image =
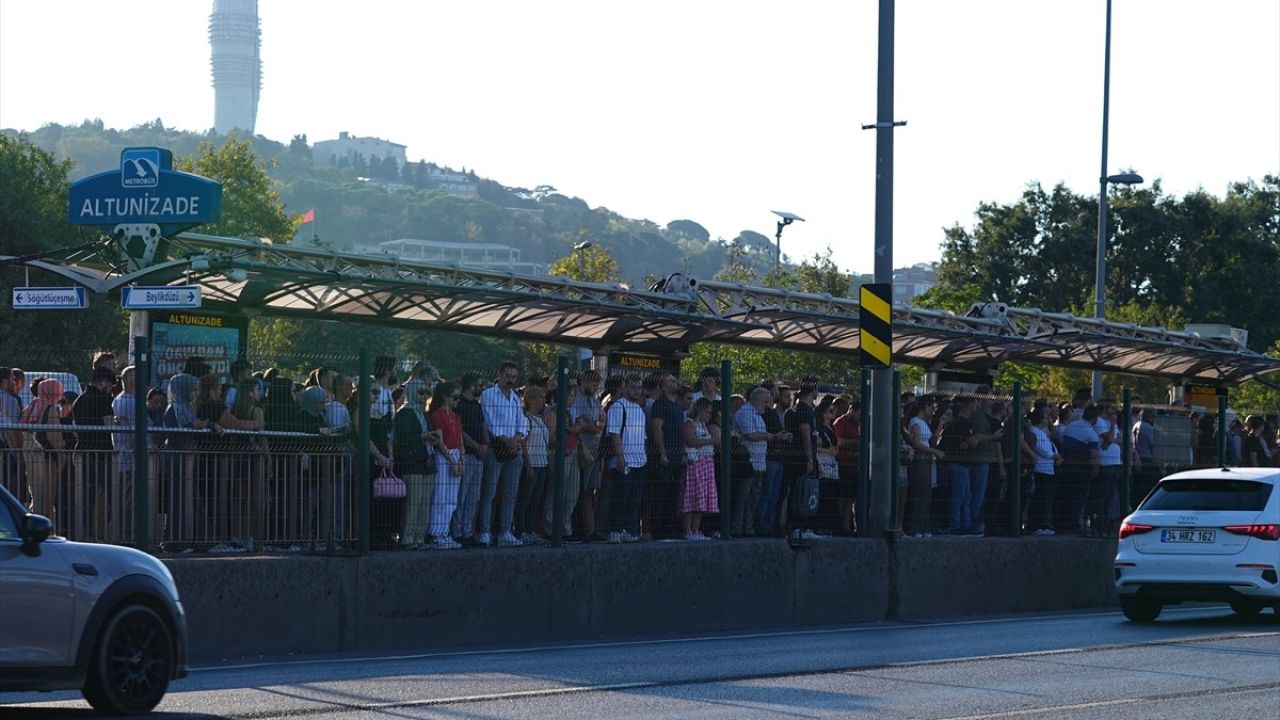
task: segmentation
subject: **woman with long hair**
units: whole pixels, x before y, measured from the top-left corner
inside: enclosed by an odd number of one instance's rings
[[[440,434],[440,443],[436,457],[436,485],[433,499],[429,533],[436,547],[442,549],[456,549],[462,546],[449,535],[450,522],[457,505],[457,499],[464,469],[462,457],[462,424],[456,408],[461,398],[460,388],[452,382],[437,383],[428,408],[431,423]]]
[[[32,512],[48,517],[57,528],[57,508],[61,474],[66,462],[66,441],[63,432],[41,430],[28,434],[26,442],[26,464]],[[61,411],[58,404],[63,396],[63,387],[58,380],[50,378],[33,380],[33,399],[24,410],[20,418],[20,424],[61,425]]]

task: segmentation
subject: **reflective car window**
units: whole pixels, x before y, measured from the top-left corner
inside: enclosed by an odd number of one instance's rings
[[[1270,484],[1244,480],[1202,479],[1180,479],[1161,482],[1142,505],[1141,510],[1161,510],[1238,511],[1261,511],[1266,505],[1273,488]]]
[[[0,502],[0,540],[11,539],[19,539],[20,536],[16,522],[6,502]]]

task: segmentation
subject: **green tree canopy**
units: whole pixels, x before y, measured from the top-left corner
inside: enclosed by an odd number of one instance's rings
[[[259,157],[248,142],[232,138],[218,148],[207,142],[200,145],[193,155],[178,158],[175,163],[177,169],[201,175],[222,183],[222,215],[218,222],[201,226],[201,232],[236,237],[253,236],[270,238],[276,242],[288,242],[293,238],[297,227],[297,220],[289,216],[268,173],[268,164]]]

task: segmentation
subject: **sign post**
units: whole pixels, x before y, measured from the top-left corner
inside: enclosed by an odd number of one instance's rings
[[[132,310],[181,309],[195,309],[201,306],[201,288],[197,286],[136,286],[122,288],[121,303],[122,308]]]
[[[16,310],[44,310],[83,309],[87,307],[87,295],[84,287],[15,287],[12,291],[12,307]]]

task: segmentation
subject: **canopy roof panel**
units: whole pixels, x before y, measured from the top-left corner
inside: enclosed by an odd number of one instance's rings
[[[737,284],[705,282],[670,293],[631,289],[625,285],[582,283],[558,277],[534,277],[408,260],[389,255],[366,255],[278,244],[255,238],[231,238],[185,233],[172,240],[171,259],[131,272],[108,239],[96,251],[63,258],[64,262],[26,261],[28,265],[53,272],[99,293],[111,293],[126,285],[199,285],[205,307],[215,311],[439,329],[588,346],[598,351],[616,349],[661,353],[677,353],[702,340],[850,356],[860,347],[859,308],[856,300]],[[894,361],[934,368],[989,370],[1004,362],[1016,361],[1218,384],[1231,384],[1280,369],[1280,361],[1249,350],[1233,340],[1017,308],[988,317],[960,316],[950,312],[897,305],[893,307]]]

